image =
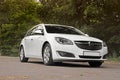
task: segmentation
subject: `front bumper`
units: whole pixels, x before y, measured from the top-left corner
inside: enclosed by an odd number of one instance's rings
[[[55,61],[103,61],[107,60],[105,57],[108,52],[107,51],[107,47],[102,47],[102,49],[98,50],[88,50],[82,49],[76,46],[75,44],[71,45],[64,45],[56,43],[57,44],[53,45],[52,50],[53,55],[52,53],[53,59]],[[59,54],[59,51],[62,52],[70,53],[74,55],[74,57],[62,56]]]

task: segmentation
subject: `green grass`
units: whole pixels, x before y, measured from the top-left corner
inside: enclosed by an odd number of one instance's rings
[[[108,60],[111,61],[120,62],[120,56],[118,57],[108,57]]]

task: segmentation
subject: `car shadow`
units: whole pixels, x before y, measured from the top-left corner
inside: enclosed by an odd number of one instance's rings
[[[97,67],[90,67],[89,64],[80,62],[65,62],[61,63],[56,63],[52,65],[48,65],[50,66],[59,67],[65,67],[78,68],[76,67],[85,68],[107,68],[105,66]],[[43,62],[39,61],[28,61],[28,63],[36,64],[43,65],[44,65]]]
[[[41,64],[42,66],[43,62],[37,61],[28,61],[28,63],[37,64]]]
[[[79,68],[107,68],[107,67],[103,65],[100,67],[94,67],[88,66],[90,65],[86,62],[67,62],[63,63],[58,64],[60,63],[58,63],[52,66],[61,67],[66,67]]]
[[[80,67],[82,68],[91,67],[87,64],[84,64],[80,63],[82,64],[78,63],[80,64],[76,63],[72,62],[73,63],[66,62],[64,63],[57,63],[52,66],[61,67],[74,67],[72,68],[76,67]]]

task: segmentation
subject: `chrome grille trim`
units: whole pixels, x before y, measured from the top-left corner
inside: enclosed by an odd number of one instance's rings
[[[101,42],[89,41],[75,41],[75,43],[77,46],[78,47],[82,49],[91,50],[98,50],[102,49],[102,43]]]

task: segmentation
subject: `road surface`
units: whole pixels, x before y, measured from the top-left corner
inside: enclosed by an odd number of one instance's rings
[[[18,57],[6,57],[0,56],[0,80],[120,80],[120,63],[118,62],[111,62],[107,61],[99,68],[91,68],[87,63],[75,62],[65,62],[65,63],[52,66],[47,66],[43,65],[43,63],[38,59],[30,59],[28,63],[22,63],[20,62]]]

